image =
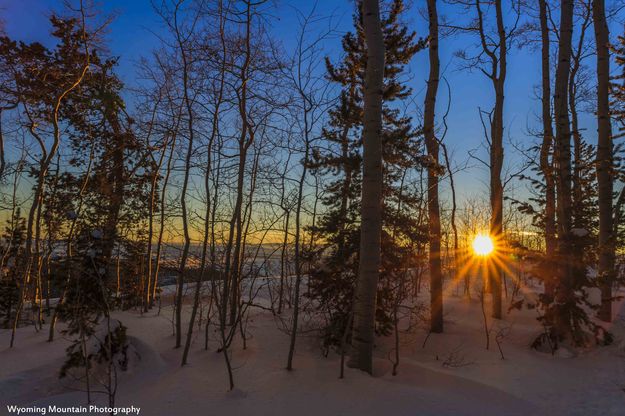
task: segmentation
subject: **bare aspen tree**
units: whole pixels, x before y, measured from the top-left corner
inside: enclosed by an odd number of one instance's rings
[[[177,273],[177,284],[175,302],[175,348],[182,347],[182,316],[184,283],[191,240],[190,234],[189,215],[187,204],[187,195],[192,166],[192,157],[194,149],[195,127],[194,101],[191,76],[193,60],[191,48],[191,43],[198,17],[197,12],[191,8],[184,8],[184,0],[174,2],[171,6],[163,3],[156,11],[167,26],[174,39],[176,51],[176,55],[180,60],[180,68],[182,100],[181,105],[184,109],[186,117],[186,132],[188,141],[184,161],[184,169],[180,197],[181,214],[183,237],[183,246]],[[191,13],[190,18],[187,19],[186,13]]]
[[[596,49],[597,107],[598,139],[596,161],[596,171],[598,186],[599,211],[598,264],[599,285],[601,290],[601,304],[598,314],[598,318],[606,322],[611,322],[612,318],[611,306],[612,302],[612,281],[614,277],[615,259],[615,246],[613,226],[613,150],[610,111],[609,93],[610,89],[610,64],[609,31],[606,17],[604,0],[592,0],[592,7]]]
[[[575,46],[572,50],[568,97],[571,123],[571,130],[573,146],[573,175],[572,179],[573,205],[573,227],[578,228],[584,228],[580,222],[583,216],[581,212],[584,200],[583,180],[582,173],[584,168],[583,153],[584,141],[580,129],[579,122],[578,99],[583,95],[586,81],[582,76],[583,65],[583,61],[588,55],[586,42],[587,32],[592,23],[591,16],[591,7],[590,3],[586,1],[578,3],[581,9],[581,20],[577,26],[579,34],[577,37]]]
[[[359,273],[356,286],[356,292],[353,315],[352,348],[348,365],[369,373],[373,372],[372,367],[377,286],[381,263],[381,246],[382,207],[381,203],[383,176],[382,169],[381,129],[382,125],[382,94],[384,74],[385,48],[381,24],[378,0],[363,0],[363,21],[366,43],[367,59],[364,88],[363,141],[363,167],[361,221],[361,237],[359,263]]]
[[[309,164],[309,160],[314,138],[314,130],[323,115],[325,109],[323,105],[325,100],[324,94],[327,87],[320,85],[324,80],[314,75],[317,63],[321,61],[319,57],[319,44],[326,37],[326,32],[309,42],[305,38],[312,20],[314,20],[315,6],[307,16],[300,15],[300,30],[296,49],[293,60],[292,71],[289,75],[293,84],[297,101],[297,112],[294,116],[299,119],[298,121],[302,145],[301,171],[297,183],[297,195],[295,203],[294,259],[295,277],[295,282],[293,302],[293,311],[289,350],[286,369],[292,371],[299,320],[300,306],[300,292],[303,275],[303,222],[305,190]]]
[[[171,111],[174,119],[173,127],[166,133],[171,135],[169,149],[161,191],[159,206],[159,223],[155,257],[154,262],[155,263],[152,280],[152,299],[156,298],[158,286],[158,280],[163,249],[163,242],[165,229],[166,211],[166,203],[167,191],[173,167],[174,159],[174,153],[176,148],[179,126],[182,119],[182,105],[176,110]]]
[[[230,314],[229,323],[232,327],[236,321],[236,310],[238,306],[239,290],[239,272],[243,223],[242,212],[243,205],[245,172],[248,151],[254,140],[254,129],[250,124],[248,104],[248,87],[249,73],[252,56],[252,28],[253,8],[258,5],[249,1],[243,1],[244,9],[241,13],[242,19],[239,23],[244,27],[242,55],[242,62],[233,68],[237,73],[238,80],[237,95],[237,106],[241,124],[238,142],[238,159],[235,201],[229,226],[225,256],[225,279],[223,292],[224,300],[221,306],[223,309],[222,320],[226,319],[229,303],[230,305]],[[221,325],[225,325],[225,320]]]
[[[209,278],[212,280],[216,278],[215,273],[215,266],[212,254],[209,259],[209,247],[214,244],[210,234],[211,224],[211,217],[214,221],[211,202],[211,181],[213,154],[213,147],[216,139],[219,133],[219,128],[221,112],[221,105],[223,105],[225,84],[227,53],[225,41],[225,15],[222,11],[223,5],[220,1],[218,5],[220,50],[221,54],[217,61],[218,70],[214,105],[210,122],[210,133],[206,149],[206,164],[204,178],[204,188],[206,196],[204,218],[203,238],[200,265],[200,270],[197,277],[193,305],[186,338],[182,360],[182,365],[186,364],[191,343],[195,319],[200,301],[201,288],[203,279],[206,273],[207,263],[209,268]],[[204,49],[210,56],[214,52],[212,47],[206,45]],[[211,295],[211,307],[212,305],[212,294]]]
[[[503,143],[503,129],[504,89],[507,72],[507,54],[508,40],[503,21],[503,14],[501,1],[495,1],[499,56],[497,57],[495,51],[488,47],[483,27],[483,23],[479,0],[475,2],[478,10],[478,19],[480,27],[480,37],[484,51],[491,59],[492,68],[490,77],[495,91],[495,103],[491,128],[490,161],[490,186],[491,218],[490,231],[492,238],[500,244],[503,242],[503,187],[501,177],[504,156]],[[502,319],[502,283],[503,273],[500,265],[495,264],[491,271],[492,293],[493,299],[492,312],[493,318]]]
[[[443,278],[441,266],[441,231],[439,197],[439,177],[440,173],[439,158],[439,144],[435,136],[435,117],[436,99],[439,81],[440,63],[438,53],[438,17],[436,0],[427,0],[429,24],[429,63],[430,67],[424,106],[424,124],[423,131],[429,159],[428,172],[428,213],[429,247],[430,297],[430,331],[436,333],[443,332]]]
[[[568,301],[571,286],[568,282],[571,271],[571,217],[572,213],[571,174],[571,138],[568,102],[568,89],[571,63],[574,1],[570,0],[561,0],[560,5],[561,12],[558,47],[558,59],[555,78],[554,101],[554,108],[556,131],[555,141],[556,151],[556,160],[557,220],[558,246],[558,265],[557,274],[558,278],[555,301],[563,305]],[[569,325],[564,322],[556,322],[556,330],[565,332]],[[560,337],[570,335],[561,333]],[[565,319],[563,316],[557,319]]]
[[[485,163],[488,167],[490,175],[490,197],[491,219],[489,227],[491,236],[498,246],[504,247],[503,204],[504,184],[502,180],[502,171],[504,159],[504,105],[507,70],[508,51],[516,33],[521,14],[519,1],[511,0],[512,17],[513,21],[511,27],[506,27],[504,20],[504,13],[502,1],[487,2],[480,0],[470,2],[458,1],[468,9],[475,9],[476,15],[475,22],[466,27],[456,29],[475,33],[479,40],[479,47],[474,56],[469,56],[466,51],[459,52],[459,56],[466,61],[467,68],[478,68],[491,82],[495,96],[495,100],[492,110],[487,112],[480,110],[480,116],[488,115],[487,123],[482,120],[488,146],[489,160]],[[492,296],[492,316],[497,319],[502,319],[502,282],[504,275],[500,264],[493,262],[487,278]],[[494,7],[494,26],[490,34],[488,21],[488,12]]]
[[[539,0],[539,14],[541,38],[541,102],[543,134],[540,150],[540,168],[545,181],[544,234],[545,238],[546,260],[545,264],[548,268],[547,273],[552,269],[552,262],[556,253],[556,209],[555,180],[553,170],[553,162],[551,157],[554,147],[554,141],[553,122],[551,104],[551,91],[550,36],[548,18],[548,5],[547,0]],[[545,283],[545,293],[549,296],[553,296],[553,285],[549,278]]]
[[[154,214],[156,207],[156,198],[158,190],[158,181],[160,177],[160,172],[167,152],[169,135],[164,135],[162,143],[159,147],[159,157],[155,158],[152,151],[149,152],[154,165],[151,173],[150,184],[150,192],[148,206],[148,227],[146,257],[147,267],[145,275],[145,286],[142,291],[143,312],[147,312],[153,303],[152,290],[153,253],[154,223]],[[159,106],[161,98],[160,88],[159,87],[148,128],[146,143],[147,147],[150,148],[150,139],[151,133],[154,128],[157,110]]]
[[[284,292],[286,280],[288,275],[288,259],[290,228],[290,222],[292,207],[289,199],[290,195],[287,195],[287,173],[290,167],[291,151],[289,148],[286,161],[281,175],[281,187],[280,206],[283,212],[284,220],[283,240],[282,243],[280,261],[280,279],[278,295],[278,306],[277,313],[282,314],[283,306],[285,296]]]

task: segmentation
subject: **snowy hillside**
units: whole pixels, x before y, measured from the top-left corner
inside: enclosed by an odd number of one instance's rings
[[[237,388],[227,392],[227,377],[222,354],[217,353],[217,335],[211,331],[208,351],[204,350],[204,332],[196,332],[187,366],[180,367],[181,349],[173,349],[171,306],[142,315],[137,312],[119,312],[114,315],[127,326],[132,349],[129,370],[120,376],[116,406],[138,406],[142,415],[222,415],[349,415],[485,415],[621,415],[625,404],[625,329],[622,319],[617,319],[612,330],[616,337],[615,345],[584,351],[560,350],[555,356],[530,350],[529,345],[540,329],[533,310],[514,311],[492,325],[490,350],[486,350],[480,302],[451,296],[446,303],[445,323],[447,333],[430,335],[423,347],[427,334],[421,326],[402,334],[398,376],[391,376],[392,337],[378,339],[374,377],[348,368],[344,379],[338,379],[340,357],[333,352],[325,359],[315,337],[300,335],[295,357],[295,371],[284,370],[289,340],[279,321],[266,310],[253,309],[247,329],[247,348],[243,350],[239,337],[231,350]],[[10,404],[31,407],[86,405],[86,397],[79,385],[57,378],[67,342],[60,337],[48,344],[46,327],[39,333],[31,326],[18,329],[17,348],[7,349],[10,331],[1,332],[0,399],[4,413]],[[106,403],[104,395],[95,394],[96,402]]]

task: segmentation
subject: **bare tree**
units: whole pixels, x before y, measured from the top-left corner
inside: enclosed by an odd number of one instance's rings
[[[555,143],[556,149],[556,164],[557,214],[558,258],[559,262],[557,274],[558,278],[555,302],[565,304],[570,297],[571,286],[568,282],[571,271],[571,220],[572,207],[571,180],[571,137],[568,101],[567,97],[571,64],[574,2],[570,0],[561,0],[561,11],[558,50],[558,58],[555,81],[554,98],[554,109],[556,129]],[[564,322],[556,322],[556,329],[562,331],[569,326]],[[558,334],[563,337],[569,334]]]
[[[287,370],[292,370],[299,321],[300,305],[300,288],[303,277],[303,215],[306,183],[310,161],[311,148],[314,141],[315,128],[323,116],[325,109],[325,93],[328,87],[323,78],[315,76],[315,71],[320,61],[319,44],[326,38],[329,32],[325,32],[309,41],[305,38],[310,35],[310,28],[317,18],[315,14],[316,8],[314,6],[308,15],[298,14],[301,26],[296,49],[293,59],[292,71],[289,75],[292,81],[295,91],[298,122],[303,148],[299,150],[302,154],[300,175],[297,181],[297,195],[295,203],[295,223],[294,252],[295,282],[293,302],[293,312],[289,351],[287,361]]]
[[[555,181],[553,171],[553,163],[550,156],[553,152],[554,141],[553,124],[551,104],[551,94],[550,35],[548,23],[548,5],[547,0],[539,0],[539,14],[541,37],[541,99],[543,134],[542,143],[540,149],[540,168],[545,181],[545,194],[544,227],[546,258],[547,273],[552,269],[551,263],[556,253],[556,208]],[[548,278],[545,284],[545,293],[549,296],[553,296],[553,285]]]
[[[383,177],[382,168],[381,130],[382,126],[382,95],[384,74],[385,48],[381,24],[378,0],[362,0],[363,20],[367,52],[367,61],[364,86],[363,177],[362,185],[361,230],[359,269],[353,316],[352,347],[349,365],[370,373],[372,372],[372,355],[373,351],[377,285],[381,263],[381,245],[382,207],[381,202]]]
[[[454,30],[466,31],[475,34],[479,40],[479,45],[475,54],[471,55],[466,51],[460,51],[457,55],[464,60],[468,69],[477,68],[491,81],[495,95],[495,101],[491,111],[480,110],[480,117],[485,125],[484,116],[487,116],[488,125],[484,127],[486,139],[488,145],[489,161],[485,163],[489,167],[490,177],[490,206],[491,210],[490,233],[497,246],[504,247],[503,210],[503,204],[504,184],[502,180],[502,171],[504,159],[504,109],[505,87],[507,72],[507,63],[509,50],[516,35],[521,13],[521,3],[515,0],[511,0],[512,24],[507,28],[504,22],[504,13],[502,1],[476,1],[459,1],[455,2],[463,5],[468,9],[474,9],[477,17],[473,23],[465,27],[453,26]],[[501,265],[494,261],[489,273],[488,281],[492,295],[492,316],[497,319],[502,319],[502,281],[504,277]],[[488,12],[494,8],[494,26],[489,25]]]
[[[430,330],[436,333],[443,332],[443,279],[441,267],[441,232],[438,184],[440,174],[439,155],[439,144],[435,136],[435,116],[436,98],[439,80],[440,63],[438,53],[438,17],[436,0],[428,0],[427,4],[429,20],[429,61],[430,67],[424,109],[424,124],[423,131],[429,159],[428,174],[428,212],[429,246],[430,300],[430,311],[431,315]]]
[[[599,213],[599,231],[598,246],[599,256],[598,269],[599,283],[601,291],[601,306],[598,313],[599,319],[609,323],[612,319],[611,305],[612,301],[612,292],[611,288],[615,270],[615,238],[613,230],[613,150],[609,100],[610,80],[610,65],[609,32],[606,17],[604,0],[593,0],[592,4],[597,60],[596,68],[597,74],[597,104],[598,142],[596,160],[596,170],[598,185]]]

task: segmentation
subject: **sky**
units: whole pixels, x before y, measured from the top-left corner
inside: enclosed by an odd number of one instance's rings
[[[492,85],[480,71],[470,72],[459,68],[458,58],[454,57],[454,52],[471,46],[475,40],[468,35],[441,38],[440,51],[442,74],[451,86],[452,100],[448,121],[449,128],[445,140],[456,165],[465,169],[455,177],[460,198],[487,195],[488,172],[481,164],[467,155],[469,151],[480,147],[485,140],[477,108],[492,109],[493,98]],[[515,172],[525,161],[507,141],[512,141],[525,149],[537,140],[527,134],[528,127],[538,127],[540,104],[536,99],[536,88],[540,81],[540,53],[527,48],[515,48],[510,52],[505,100],[506,167]],[[119,74],[126,85],[132,85],[137,81],[136,62],[158,46],[157,34],[165,30],[152,9],[150,0],[105,0],[99,6],[107,13],[113,13],[117,16],[110,26],[107,38],[111,54],[119,57]],[[45,44],[49,39],[49,25],[47,20],[50,10],[60,8],[62,0],[0,0],[0,12],[9,36],[29,42],[39,41]],[[271,20],[271,30],[286,50],[292,46],[293,35],[298,29],[295,9],[307,13],[315,3],[308,0],[274,0]],[[327,54],[336,61],[340,53],[340,33],[352,29],[353,2],[349,0],[318,0],[316,4],[317,14],[332,16],[339,34],[326,42]],[[428,71],[427,51],[421,51],[409,65],[409,82],[413,89],[415,102],[420,106],[423,101]],[[427,35],[427,23],[423,18],[424,0],[412,0],[404,19],[419,36]],[[458,8],[440,2],[439,14],[453,21],[465,20]],[[581,123],[588,141],[594,142],[596,125],[591,114],[581,116]],[[437,117],[447,108],[447,91],[443,82],[439,91]],[[524,184],[507,192],[523,196]],[[481,149],[476,153],[485,158],[485,150]],[[594,57],[588,64],[594,64]]]

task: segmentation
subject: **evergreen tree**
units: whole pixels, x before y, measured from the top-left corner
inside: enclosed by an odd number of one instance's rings
[[[597,305],[591,303],[588,297],[588,289],[596,287],[598,283],[594,275],[588,272],[595,268],[597,263],[597,239],[598,229],[597,184],[594,164],[596,152],[595,147],[585,142],[582,137],[579,163],[576,167],[579,171],[579,190],[581,197],[579,202],[574,208],[572,218],[573,227],[571,231],[570,243],[573,250],[583,254],[570,263],[571,272],[566,284],[572,289],[565,302],[555,302],[554,295],[547,292],[539,294],[537,306],[530,303],[529,307],[539,306],[541,313],[538,319],[546,330],[533,343],[534,348],[554,351],[563,339],[557,336],[554,330],[555,322],[569,322],[571,341],[574,345],[586,345],[592,341],[603,343],[611,342],[612,337],[590,318],[587,311],[597,309]],[[535,162],[531,162],[536,176],[521,176],[522,180],[530,181],[534,196],[523,202],[516,200],[512,201],[521,212],[532,216],[533,225],[539,229],[544,229],[545,185],[540,168]],[[557,277],[550,273],[545,264],[550,264],[553,260],[544,255],[538,257],[539,266],[534,269],[535,275],[544,282],[545,286],[557,284]],[[531,150],[538,153],[540,148],[536,147]],[[521,306],[523,302],[516,302],[515,306]]]
[[[360,197],[361,189],[363,94],[366,54],[360,2],[357,2],[357,11],[354,17],[355,33],[347,33],[341,42],[346,55],[337,66],[326,58],[328,79],[340,86],[341,90],[337,106],[329,111],[329,123],[323,131],[326,147],[314,149],[311,167],[317,174],[328,174],[336,178],[328,184],[322,202],[326,209],[314,231],[324,242],[319,252],[320,262],[311,272],[311,296],[318,301],[319,309],[327,316],[328,324],[324,338],[326,346],[339,344],[348,324],[357,273],[360,230]],[[411,89],[405,85],[402,75],[405,67],[416,53],[425,47],[425,40],[417,38],[401,21],[404,5],[402,0],[393,0],[381,18],[386,51],[384,79],[382,143],[383,151],[383,197],[382,266],[377,298],[376,327],[379,334],[388,334],[392,327],[392,306],[399,280],[404,278],[408,268],[415,266],[414,245],[425,240],[427,231],[418,223],[415,212],[422,208],[422,201],[412,182],[414,170],[419,168],[421,149],[420,131],[415,128],[411,118],[402,114],[399,104],[411,94]]]
[[[610,86],[612,98],[611,103],[611,114],[613,118],[617,123],[617,129],[618,133],[614,131],[613,138],[614,139],[625,136],[625,34],[618,37],[618,44],[612,46],[612,52],[614,55],[616,63],[619,68],[619,73],[611,78],[612,81]]]
[[[613,132],[613,139],[619,138],[625,136],[625,34],[618,37],[618,43],[611,48],[618,68],[618,73],[612,77],[611,88],[611,111],[612,119],[617,123]],[[624,247],[625,243],[625,228],[623,223],[625,216],[625,188],[621,188],[616,197],[616,201],[614,207],[614,230],[616,247]],[[615,181],[625,182],[625,174],[624,151],[623,142],[614,144]],[[625,270],[621,262],[620,268],[617,272],[616,277],[617,281],[615,283],[623,284],[625,281]],[[622,257],[622,252],[617,252],[616,254]]]
[[[65,335],[71,337],[72,341],[66,350],[66,360],[60,371],[60,378],[66,377],[71,370],[85,370],[74,372],[86,383],[88,398],[94,385],[103,386],[109,395],[109,405],[114,405],[115,392],[117,383],[117,369],[125,370],[128,358],[127,353],[128,344],[126,336],[126,327],[120,322],[111,318],[113,307],[113,293],[107,282],[107,260],[104,254],[104,243],[102,230],[90,230],[83,229],[76,240],[76,254],[68,260],[74,264],[70,267],[71,277],[65,296],[64,304],[58,306],[60,319],[66,322],[68,326],[62,331]],[[103,370],[94,371],[99,365]]]
[[[19,206],[15,211],[11,219],[7,220],[7,225],[2,236],[2,242],[0,246],[1,259],[0,266],[0,316],[4,316],[2,327],[8,328],[13,318],[13,312],[18,303],[19,291],[19,271],[16,265],[24,247],[26,232],[26,225],[25,220],[21,215],[21,211]]]
[[[117,59],[104,59],[94,50],[91,58],[92,68],[79,91],[72,95],[63,108],[63,113],[71,127],[68,133],[73,156],[68,163],[73,170],[63,174],[55,192],[70,197],[73,207],[60,206],[65,212],[57,212],[58,217],[67,218],[69,213],[76,215],[75,224],[76,233],[92,230],[100,230],[102,234],[101,248],[107,274],[106,285],[120,284],[125,307],[138,305],[141,301],[141,281],[139,276],[144,258],[136,248],[137,244],[145,244],[144,226],[146,221],[149,196],[149,167],[151,162],[144,144],[135,136],[133,119],[126,113],[125,104],[121,96],[123,84],[115,72]],[[70,258],[68,268],[72,267]]]

